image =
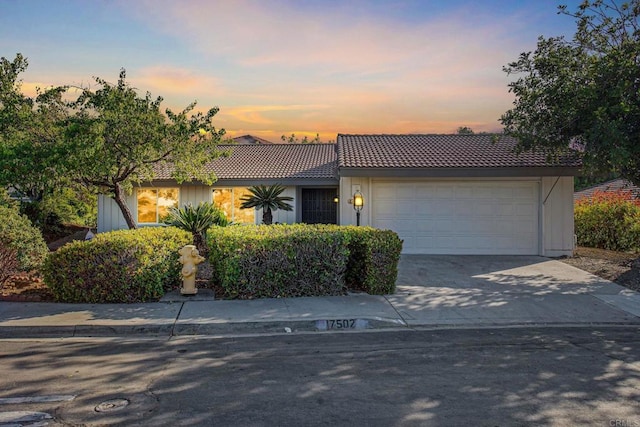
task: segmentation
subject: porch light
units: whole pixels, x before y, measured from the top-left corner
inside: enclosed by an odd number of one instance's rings
[[[360,191],[356,191],[353,196],[353,206],[356,211],[356,225],[359,226],[360,224],[360,214],[362,209],[364,205],[364,199],[362,194]]]
[[[333,198],[333,202],[335,203],[338,203],[339,202],[339,198],[340,197],[336,196]]]

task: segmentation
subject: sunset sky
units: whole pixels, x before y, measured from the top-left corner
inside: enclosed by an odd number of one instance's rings
[[[213,124],[226,129],[230,137],[251,134],[277,142],[282,134],[311,135],[319,133],[323,140],[335,140],[337,133],[454,133],[459,126],[468,126],[477,131],[499,131],[498,117],[510,107],[513,100],[507,86],[510,78],[501,69],[522,52],[535,49],[537,36],[571,36],[575,30],[574,19],[556,13],[558,4],[565,3],[574,11],[580,0],[391,0],[387,1],[281,0],[244,1],[84,0],[0,0],[0,55],[12,60],[18,51],[28,58],[30,65],[23,77],[23,91],[32,95],[36,86],[65,85],[91,86],[94,75],[115,83],[121,67],[127,70],[128,81],[136,88],[164,97],[164,106],[180,110],[196,99],[201,110],[218,105],[220,111]]]

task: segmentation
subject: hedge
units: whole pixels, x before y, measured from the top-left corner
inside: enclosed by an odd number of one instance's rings
[[[141,302],[159,298],[168,290],[179,286],[181,282],[178,250],[185,245],[193,243],[191,233],[172,227],[156,227],[100,233],[91,241],[73,242],[62,247],[47,258],[44,268],[44,280],[59,302],[110,303],[126,303]]]
[[[388,230],[381,230],[369,227],[362,227],[349,226],[340,228],[348,237],[348,247],[350,252],[346,276],[346,283],[349,289],[358,290],[377,295],[391,294],[395,292],[397,273],[397,268],[402,248],[402,241],[395,232]]]
[[[18,213],[15,209],[5,206],[0,205],[0,234],[0,245],[6,247],[5,254],[8,258],[12,252],[17,259],[17,270],[26,271],[38,270],[42,265],[49,251],[40,231],[35,227],[31,223],[26,217]]]
[[[296,224],[290,225],[215,227],[208,231],[209,258],[213,272],[213,281],[224,288],[228,297],[247,298],[334,295],[344,294],[347,289],[359,290],[374,294],[394,293],[398,263],[402,242],[395,233],[387,230],[379,230],[367,227],[344,227],[329,225],[314,225]]]
[[[249,226],[212,227],[207,234],[210,253],[209,258],[213,272],[213,280],[225,289],[228,297],[247,298],[264,298],[333,295],[344,294],[344,275],[348,258],[347,242],[344,234],[333,232],[322,226],[292,225],[260,225]]]
[[[620,251],[640,251],[640,202],[632,198],[630,193],[620,191],[616,192],[595,192],[591,198],[578,200],[574,207],[574,222],[578,245]]]

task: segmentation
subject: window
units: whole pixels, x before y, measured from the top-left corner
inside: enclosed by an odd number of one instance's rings
[[[139,188],[137,191],[137,222],[141,224],[148,223],[161,223],[168,214],[170,208],[178,206],[179,198],[179,188]]]
[[[255,223],[255,209],[241,209],[242,200],[240,199],[245,195],[249,195],[251,194],[247,188],[243,187],[234,187],[232,188],[221,188],[213,190],[213,203],[223,210],[229,220],[235,223],[247,223],[251,224]]]

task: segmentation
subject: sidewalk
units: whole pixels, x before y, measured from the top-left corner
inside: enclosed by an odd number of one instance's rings
[[[374,296],[363,294],[333,297],[314,297],[252,300],[244,301],[214,300],[213,295],[201,290],[201,294],[191,297],[181,296],[175,292],[167,295],[161,302],[138,304],[71,304],[0,302],[0,338],[76,337],[163,336],[249,334],[262,333],[287,333],[335,330],[363,330],[388,328],[513,326],[520,325],[640,325],[640,295],[611,283],[591,293],[578,293],[554,292],[543,294],[528,292],[499,292],[489,289],[432,287],[399,285],[396,294],[385,296]]]

